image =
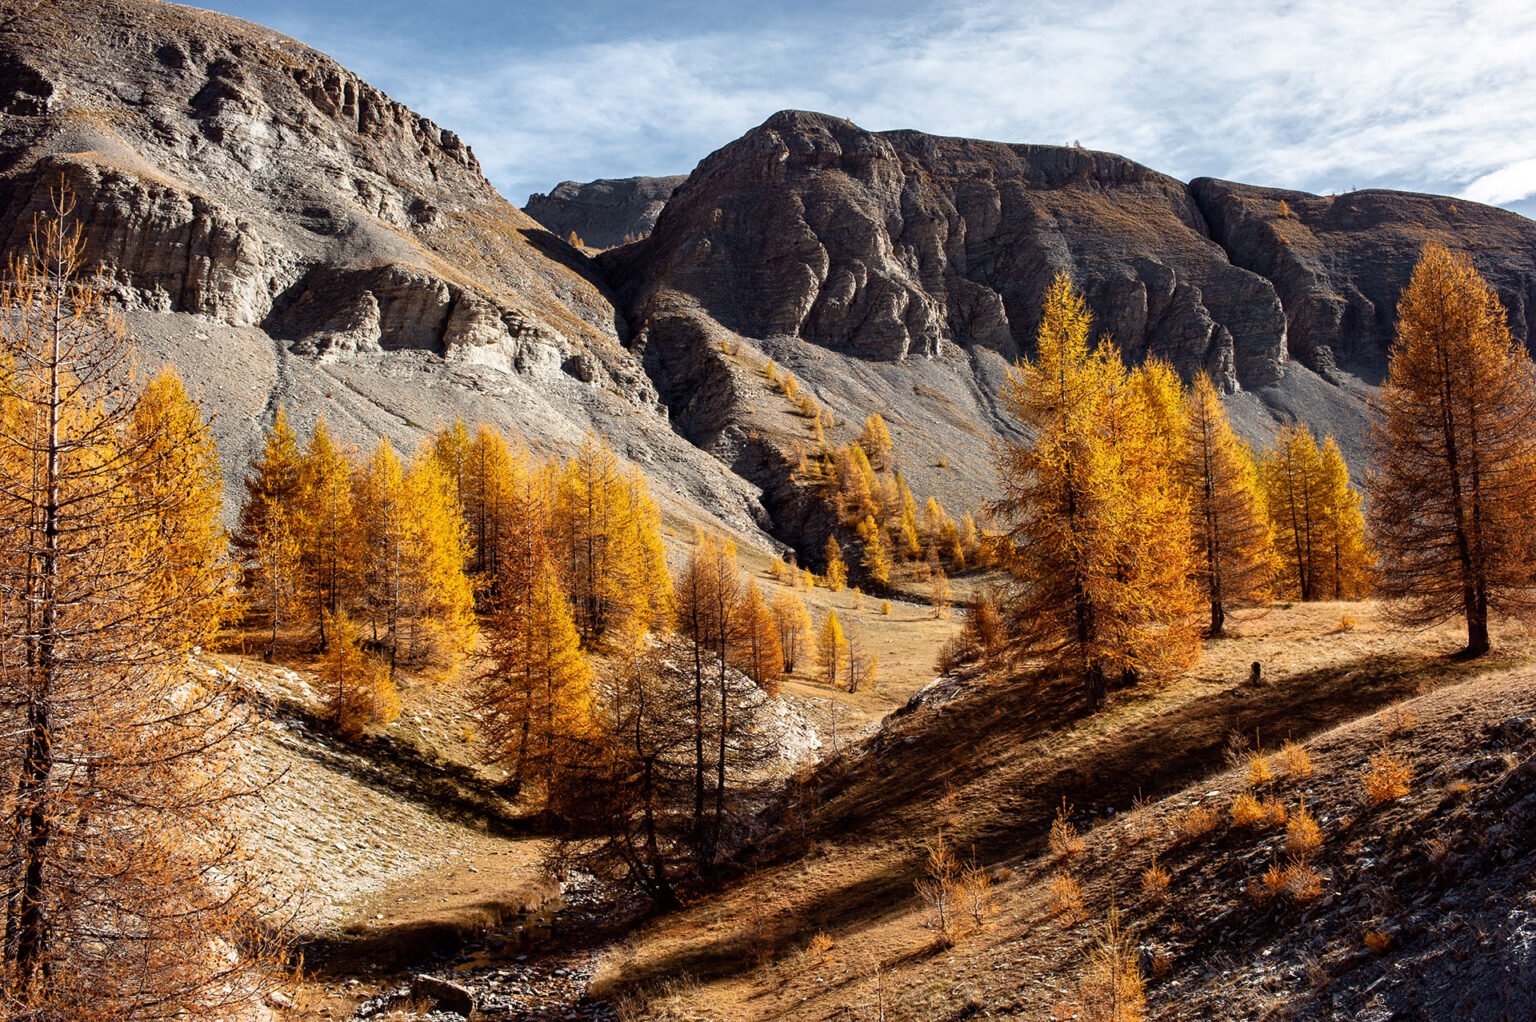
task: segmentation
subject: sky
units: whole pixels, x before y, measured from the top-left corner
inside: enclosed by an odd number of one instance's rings
[[[1015,142],[1069,144],[1115,152],[1185,180],[1202,175],[1328,194],[1375,186],[1444,193],[1536,214],[1536,7],[1528,0],[1429,3],[1422,0],[1070,0],[786,0],[780,3],[607,0],[194,0],[206,6],[275,28],[329,54],[390,95],[464,137],[494,184],[517,204],[563,180],[687,173],[705,156],[785,108],[837,114],[871,130],[904,129]]]

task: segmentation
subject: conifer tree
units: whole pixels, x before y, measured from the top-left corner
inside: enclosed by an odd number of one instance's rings
[[[740,669],[769,695],[777,695],[784,670],[784,653],[781,646],[778,623],[774,614],[756,582],[752,581],[748,585],[743,612],[743,640],[738,658]]]
[[[893,449],[893,443],[885,422],[879,413],[873,413],[867,417],[858,442],[873,466],[882,469],[889,468]]]
[[[215,636],[228,599],[229,565],[210,550],[220,525],[205,420],[191,411],[171,377],[160,377],[146,400],[133,380],[134,347],[101,289],[84,272],[82,233],[65,223],[73,203],[62,193],[34,226],[30,252],[12,261],[0,294],[0,349],[8,362],[0,373],[0,733],[7,737],[0,749],[0,906],[6,918],[0,948],[0,1017],[41,1022],[245,1018],[273,987],[277,947],[263,920],[263,897],[248,867],[232,810],[242,796],[225,765],[252,723],[228,685],[199,671],[190,684],[189,656]]]
[[[1308,601],[1320,598],[1319,574],[1323,558],[1323,508],[1319,484],[1322,473],[1321,453],[1310,430],[1304,426],[1288,425],[1280,430],[1272,447],[1262,459],[1261,468],[1271,520],[1277,532],[1276,542],[1282,566],[1276,579],[1280,592],[1287,598]]]
[[[357,739],[369,726],[390,723],[399,717],[400,707],[397,690],[387,668],[379,663],[362,648],[362,636],[355,622],[344,612],[329,612],[325,630],[330,639],[320,672],[327,688],[328,706],[332,721],[344,735]]]
[[[1370,439],[1373,467],[1370,479],[1372,534],[1381,555],[1380,592],[1393,599],[1392,610],[1405,623],[1418,627],[1460,616],[1467,625],[1467,655],[1478,655],[1490,649],[1489,616],[1496,612],[1528,614],[1536,607],[1536,412],[1536,374],[1527,350],[1510,334],[1504,307],[1467,258],[1428,244],[1400,301],[1387,379],[1376,400],[1378,416]]]
[[[843,677],[843,666],[848,650],[848,643],[843,629],[835,611],[829,611],[817,635],[817,655],[823,681],[830,687],[836,688]]]
[[[1107,342],[1089,348],[1090,316],[1085,302],[1063,275],[1047,291],[1035,358],[1012,373],[1004,401],[1031,439],[1002,448],[999,467],[1005,493],[992,510],[1009,525],[1009,566],[1016,580],[1010,609],[1026,648],[1083,678],[1091,703],[1101,703],[1111,680],[1128,680],[1181,667],[1198,656],[1198,639],[1191,624],[1196,597],[1192,586],[1187,506],[1167,458],[1166,434],[1151,406],[1132,386],[1117,351]]]
[[[847,567],[842,555],[842,549],[835,536],[829,535],[824,548],[825,572],[824,576],[828,589],[834,592],[840,592],[847,584]]]
[[[329,646],[328,620],[350,604],[355,593],[359,535],[357,517],[353,503],[351,458],[333,443],[323,416],[316,423],[303,455],[295,500],[304,535],[300,553],[302,579],[314,617],[320,626],[319,638],[322,651]]]
[[[454,500],[461,508],[464,504],[464,490],[469,469],[471,440],[467,426],[462,418],[456,418],[453,424],[436,431],[431,440],[431,455],[444,477]]]
[[[858,628],[851,627],[846,630],[844,643],[845,653],[845,663],[844,676],[848,693],[854,693],[870,690],[874,687],[878,665],[878,657],[867,650],[863,635]]]
[[[862,561],[866,576],[879,585],[889,585],[891,578],[892,562],[889,545],[884,532],[872,517],[867,517],[859,524],[859,531],[864,547]]]
[[[149,381],[139,395],[130,421],[128,446],[144,452],[129,481],[134,500],[162,509],[155,517],[147,539],[146,558],[158,563],[169,585],[182,585],[201,576],[232,582],[228,555],[229,539],[219,522],[222,505],[222,478],[217,449],[204,414],[187,393],[176,370],[167,367]],[[232,585],[219,585],[215,601],[190,608],[199,618],[210,614],[222,621],[232,617],[236,605]]]
[[[467,447],[461,497],[470,550],[470,570],[492,590],[497,584],[504,529],[509,524],[504,516],[512,494],[528,471],[526,454],[520,450],[514,453],[504,437],[497,431],[482,422]]]
[[[1184,399],[1185,440],[1179,474],[1189,493],[1196,546],[1197,581],[1210,609],[1210,636],[1223,635],[1227,607],[1267,601],[1276,558],[1272,526],[1252,452],[1233,432],[1210,375],[1201,371]]]
[[[593,672],[582,650],[570,609],[552,562],[545,553],[537,552],[532,577],[527,585],[502,585],[488,621],[485,669],[481,676],[482,727],[493,758],[507,765],[511,773],[510,789],[516,794],[530,778],[548,795],[562,771],[592,735],[594,706]],[[517,571],[510,559],[506,569]]]
[[[1334,600],[1360,600],[1369,594],[1375,558],[1366,538],[1362,495],[1349,484],[1348,467],[1334,438],[1329,435],[1320,450],[1321,471],[1318,488],[1322,510],[1321,549],[1324,567],[1318,576],[1326,581],[1324,595]]]
[[[234,539],[237,548],[243,555],[248,589],[267,613],[270,625],[269,656],[275,653],[281,627],[300,619],[306,609],[302,599],[302,522],[297,501],[302,461],[295,434],[289,426],[283,409],[279,405],[272,427],[267,431],[262,454],[253,462],[245,483],[247,498],[241,509],[239,527]]]
[[[811,618],[803,600],[794,594],[781,592],[775,595],[771,605],[771,609],[777,632],[783,660],[783,673],[790,674],[797,669],[806,638],[811,626]]]

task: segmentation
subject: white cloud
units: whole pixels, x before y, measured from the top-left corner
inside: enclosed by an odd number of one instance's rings
[[[1211,175],[1318,191],[1375,186],[1454,192],[1479,201],[1510,202],[1536,193],[1536,104],[1532,104],[1536,8],[1526,0],[1445,3],[1426,0],[1267,0],[1263,3],[1053,0],[1027,5],[1005,0],[950,1],[904,17],[824,17],[797,27],[741,32],[662,25],[646,37],[578,43],[547,50],[488,48],[435,68],[399,61],[366,61],[389,69],[387,88],[470,141],[492,178],[516,201],[566,178],[681,172],[780,108],[801,107],[846,116],[871,129],[910,127],[937,133],[1059,144],[1079,139],[1181,177]]]

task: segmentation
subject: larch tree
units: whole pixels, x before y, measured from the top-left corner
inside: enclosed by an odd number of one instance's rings
[[[751,580],[748,585],[743,611],[743,639],[738,656],[739,669],[770,695],[777,695],[784,672],[784,654],[781,646],[779,627],[774,614],[756,582]]]
[[[881,586],[890,585],[892,566],[891,550],[884,531],[876,522],[873,517],[866,516],[859,525],[858,531],[863,543],[862,564],[867,578]]]
[[[246,499],[241,509],[234,544],[244,557],[247,589],[268,614],[270,629],[268,656],[276,652],[281,626],[299,621],[307,609],[302,598],[302,562],[303,525],[297,501],[303,459],[295,435],[289,426],[283,409],[278,407],[272,427],[267,431],[262,454],[255,460],[245,481]]]
[[[370,726],[389,723],[398,718],[400,707],[397,689],[386,665],[379,662],[363,648],[361,632],[356,623],[343,611],[327,612],[326,632],[329,640],[319,673],[325,685],[329,715],[339,731],[348,737],[357,738]]]
[[[829,535],[825,544],[823,553],[825,565],[824,576],[827,588],[834,592],[840,591],[846,586],[848,577],[847,566],[843,558],[842,548],[834,535]]]
[[[480,679],[482,726],[492,758],[506,765],[511,775],[509,787],[516,795],[530,779],[537,784],[548,801],[561,774],[591,737],[594,706],[593,671],[580,643],[569,604],[551,559],[541,550],[535,553],[532,577],[524,584],[501,586],[487,623],[487,639]],[[522,575],[509,559],[506,570]]]
[[[863,429],[858,441],[869,461],[874,467],[884,469],[890,467],[893,450],[893,442],[883,417],[878,413],[873,413],[866,418]]]
[[[1527,350],[1512,337],[1502,303],[1465,256],[1455,255],[1439,244],[1428,245],[1399,304],[1397,333],[1391,351],[1387,380],[1376,397],[1377,421],[1370,438],[1372,470],[1369,480],[1372,536],[1382,562],[1377,584],[1396,615],[1407,624],[1420,627],[1459,616],[1466,622],[1468,656],[1490,649],[1490,613],[1529,614],[1536,606],[1536,402],[1536,371]]]
[[[1282,596],[1303,601],[1334,599],[1361,599],[1369,590],[1374,556],[1367,542],[1360,494],[1349,485],[1347,464],[1331,436],[1320,446],[1307,426],[1284,426],[1260,464],[1280,565],[1276,580]]]
[[[242,1018],[274,985],[277,950],[240,839],[237,739],[252,722],[226,684],[189,669],[189,656],[216,635],[232,578],[229,563],[214,551],[219,509],[205,419],[193,413],[170,376],[155,381],[147,401],[133,378],[133,346],[100,287],[83,275],[82,233],[65,223],[73,203],[61,194],[34,226],[30,252],[12,261],[0,298],[0,585],[0,804],[0,894],[6,919],[0,944],[0,1016],[41,1022]]]
[[[811,618],[803,600],[794,594],[781,592],[775,595],[771,605],[771,611],[778,634],[783,661],[783,673],[790,674],[797,669],[811,626]]]
[[[360,537],[352,489],[353,459],[332,441],[323,416],[317,420],[302,457],[295,501],[304,534],[299,557],[304,590],[319,628],[319,642],[322,652],[329,647],[329,618],[342,613],[355,595],[358,549]]]
[[[1322,473],[1321,452],[1311,431],[1304,426],[1289,425],[1282,428],[1260,464],[1271,519],[1277,534],[1276,540],[1281,566],[1276,578],[1281,594],[1287,598],[1308,601],[1320,598],[1319,574],[1324,554],[1322,538],[1324,515],[1320,484]]]
[[[836,688],[843,677],[844,665],[849,647],[845,633],[835,611],[828,611],[822,625],[818,630],[816,646],[817,658],[821,671],[821,679],[830,687]]]
[[[998,467],[1005,491],[991,509],[1008,526],[1006,559],[1014,580],[1010,609],[1025,650],[1082,678],[1091,703],[1101,704],[1111,683],[1182,668],[1198,655],[1198,637],[1191,623],[1197,599],[1192,585],[1187,503],[1169,462],[1166,432],[1148,401],[1140,397],[1117,352],[1107,340],[1090,348],[1091,318],[1084,300],[1065,276],[1058,276],[1046,295],[1035,358],[1012,371],[1004,402],[1031,439],[1001,447]]]
[[[1347,464],[1334,438],[1329,435],[1320,449],[1321,472],[1319,483],[1323,516],[1321,543],[1324,565],[1319,577],[1325,585],[1324,593],[1333,600],[1357,600],[1365,598],[1371,591],[1376,556],[1367,541],[1362,494],[1350,484]]]
[[[1196,550],[1196,579],[1210,609],[1209,635],[1224,635],[1227,607],[1261,603],[1268,599],[1276,559],[1273,530],[1252,450],[1232,432],[1222,402],[1208,374],[1201,371],[1183,400],[1185,440],[1179,468],[1181,478],[1188,491]]]
[[[693,837],[701,862],[713,864],[723,819],[729,737],[733,731],[733,702],[730,696],[731,670],[744,629],[744,614],[748,589],[733,545],[712,535],[698,534],[688,560],[674,585],[676,629],[686,651],[693,707],[694,794],[693,807]]]

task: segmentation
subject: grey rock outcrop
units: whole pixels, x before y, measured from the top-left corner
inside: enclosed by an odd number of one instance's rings
[[[573,231],[587,246],[600,249],[611,248],[648,235],[674,191],[687,179],[684,175],[658,177],[636,177],[621,179],[601,179],[583,183],[567,181],[557,185],[549,194],[534,193],[523,208],[524,212],[564,239]]]

